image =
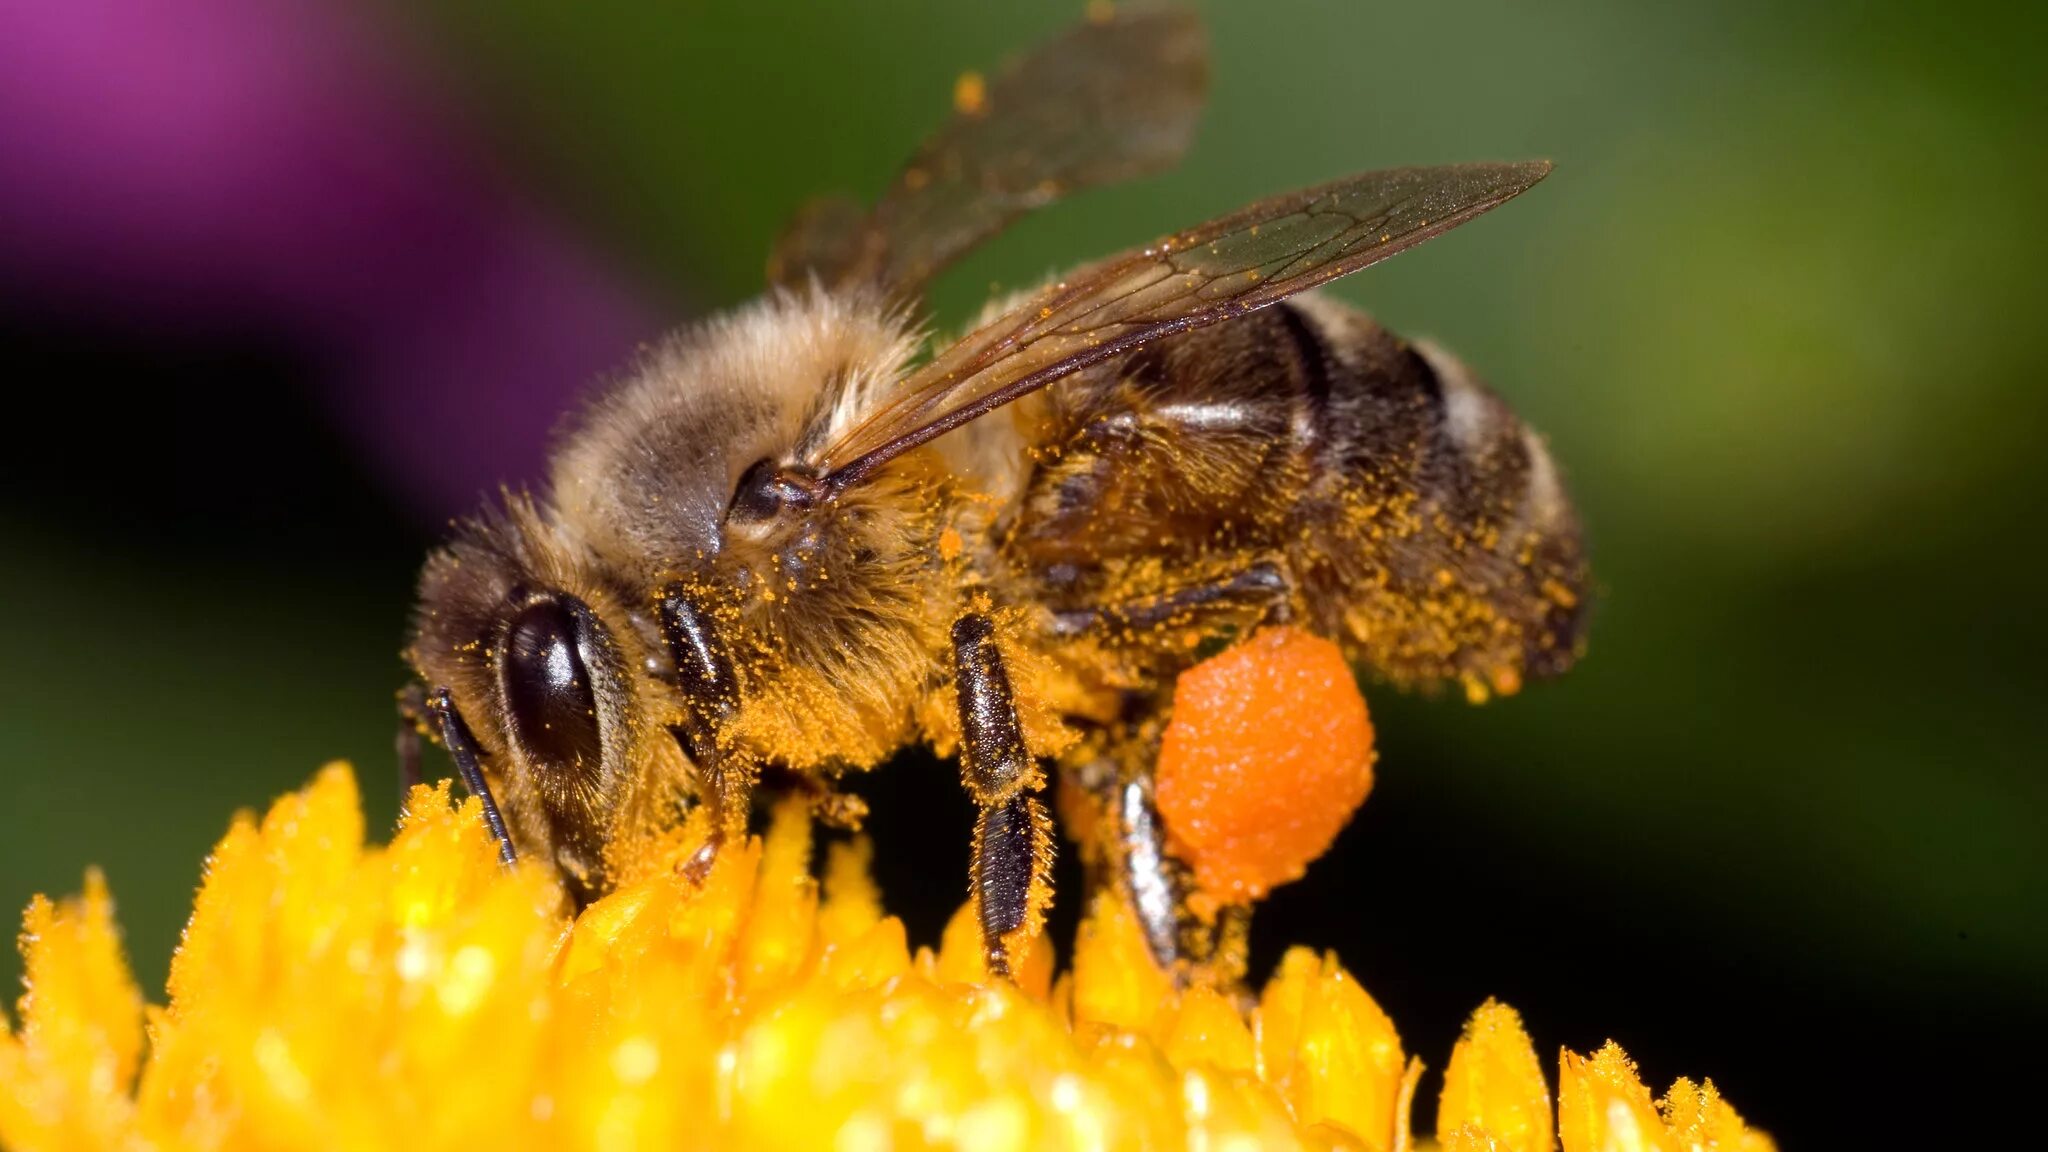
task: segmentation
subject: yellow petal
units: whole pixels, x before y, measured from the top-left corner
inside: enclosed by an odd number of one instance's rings
[[[353,779],[337,766],[257,819],[238,817],[217,848],[174,966],[169,1007],[146,1012],[150,1041],[143,1065],[140,1001],[121,963],[104,886],[95,875],[81,901],[31,906],[21,1028],[0,1033],[0,1145],[25,1148],[534,1147],[1119,1149],[1124,1147],[1407,1151],[1409,1107],[1422,1064],[1405,1059],[1391,1022],[1333,959],[1299,949],[1286,956],[1249,1021],[1229,988],[1181,991],[1153,961],[1125,902],[1105,894],[1086,917],[1071,972],[1052,990],[1053,948],[1043,942],[1023,955],[1016,984],[988,979],[971,910],[954,919],[939,950],[911,957],[901,922],[883,913],[859,846],[834,851],[822,900],[810,871],[811,827],[801,807],[780,809],[766,837],[725,844],[705,876],[680,866],[704,843],[708,825],[696,816],[628,863],[620,889],[572,919],[557,880],[536,861],[503,868],[473,802],[453,803],[446,787],[416,790],[391,845],[365,848]],[[1710,1086],[1679,1082],[1658,1114],[1617,1048],[1583,1059],[1566,1055],[1563,1101],[1566,1150],[1661,1148],[1769,1152]],[[1444,1147],[1529,1152],[1543,1144],[1542,1084],[1513,1013],[1491,1004],[1476,1014],[1446,1079]]]
[[[1184,1067],[1204,1065],[1220,1071],[1249,1075],[1255,1072],[1256,1054],[1253,1036],[1236,1007],[1218,993],[1205,987],[1194,987],[1182,996],[1178,1012],[1163,1047],[1173,1064]]]
[[[1559,1089],[1559,1130],[1564,1152],[1678,1152],[1633,1065],[1619,1046],[1610,1041],[1589,1059],[1567,1051],[1562,1054]]]
[[[1698,1085],[1684,1078],[1677,1081],[1659,1106],[1651,1104],[1649,1093],[1620,1047],[1611,1041],[1590,1058],[1563,1053],[1559,1090],[1559,1126],[1565,1152],[1773,1152],[1774,1146],[1766,1134],[1746,1128],[1738,1115],[1709,1083]]]
[[[414,794],[415,810],[389,849],[365,854],[353,783],[345,769],[329,769],[305,792],[279,801],[261,823],[240,819],[218,848],[173,970],[171,1006],[155,1018],[153,1052],[139,1092],[141,1128],[157,1142],[220,1147],[239,1131],[279,1144],[447,1146],[464,1133],[501,1131],[508,1115],[525,1119],[527,1091],[547,1054],[544,1013],[536,1020],[560,933],[554,883],[535,866],[505,872],[471,805],[453,809],[443,792]],[[451,1091],[459,1068],[464,1090]]]
[[[1255,1150],[1343,1146],[1354,1134],[1338,1125],[1327,1125],[1313,1137],[1305,1129],[1315,1126],[1269,1086],[1252,1077],[1231,1075],[1197,1068],[1182,1072],[1183,1111],[1188,1132],[1186,1146],[1194,1148],[1219,1147]]]
[[[1718,1092],[1711,1080],[1696,1085],[1689,1079],[1679,1078],[1660,1102],[1660,1108],[1670,1130],[1680,1146],[1694,1152],[1772,1152],[1774,1145],[1767,1135],[1747,1128],[1738,1113]]]
[[[143,1003],[122,956],[105,879],[95,870],[87,874],[85,895],[57,906],[38,896],[27,909],[21,944],[29,990],[19,1001],[20,1032],[10,1036],[0,1029],[0,1147],[109,1147],[132,1121],[131,1091],[143,1043]]]
[[[1406,1060],[1391,1020],[1331,955],[1320,958],[1305,948],[1290,949],[1261,996],[1256,1033],[1262,1077],[1284,1094],[1301,1124],[1335,1123],[1382,1149],[1396,1144],[1397,1115],[1402,1107]]]
[[[1548,1152],[1553,1146],[1553,1115],[1549,1093],[1534,1049],[1515,1010],[1489,999],[1471,1016],[1447,1066],[1438,1110],[1437,1139],[1447,1149],[1463,1147],[1496,1149],[1500,1152]]]
[[[1124,900],[1106,891],[1095,894],[1076,938],[1072,968],[1072,1012],[1076,1025],[1094,1025],[1124,1029],[1149,1037],[1157,1037],[1174,1001],[1173,979],[1155,963],[1136,920]]]
[[[859,939],[884,917],[880,894],[869,873],[873,852],[873,844],[864,836],[850,841],[829,845],[823,886],[825,899],[819,915],[819,926],[822,937],[830,945]]]
[[[935,979],[946,982],[983,985],[993,982],[985,963],[985,947],[972,900],[958,908],[943,931],[941,946],[935,965]],[[1023,956],[1014,966],[1013,977],[1016,986],[1036,999],[1044,1000],[1050,995],[1055,958],[1052,942],[1042,933],[1026,938]]]
[[[811,953],[818,908],[817,883],[809,871],[811,831],[806,800],[790,799],[778,807],[765,840],[756,891],[747,915],[740,946],[740,994],[756,994],[792,981],[802,969]]]

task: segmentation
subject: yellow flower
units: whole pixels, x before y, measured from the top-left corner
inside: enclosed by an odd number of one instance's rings
[[[106,885],[91,874],[81,899],[30,905],[23,942],[28,984],[13,1032],[0,1031],[0,1145],[21,1150],[88,1148],[1271,1148],[1411,1149],[1409,1108],[1421,1074],[1384,1012],[1331,956],[1293,949],[1255,1000],[1200,987],[1177,994],[1117,900],[1100,900],[1084,921],[1069,972],[1055,978],[1049,945],[1025,957],[1016,985],[986,979],[972,921],[957,916],[937,951],[909,948],[901,922],[883,914],[860,844],[834,846],[819,884],[810,871],[810,827],[798,808],[781,810],[767,835],[723,855],[701,885],[658,866],[570,921],[552,879],[536,866],[502,869],[472,802],[453,805],[445,788],[416,790],[393,843],[366,849],[354,779],[336,765],[258,820],[240,817],[215,851],[170,977],[168,1007],[146,1007],[123,962]],[[1659,1106],[1612,1044],[1590,1057],[1563,1054],[1554,1127],[1566,1152],[1769,1149],[1711,1088],[1680,1080]],[[1446,1068],[1436,1138],[1444,1149],[1537,1152],[1554,1147],[1550,1089],[1514,1012],[1491,1002],[1477,1011]],[[666,849],[687,854],[703,831],[686,825]]]

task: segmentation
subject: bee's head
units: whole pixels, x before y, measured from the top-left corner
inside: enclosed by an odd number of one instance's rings
[[[603,889],[604,852],[637,776],[636,761],[658,751],[659,742],[639,739],[649,702],[641,669],[665,672],[666,654],[651,649],[626,602],[581,571],[523,498],[513,498],[507,508],[465,525],[454,540],[431,556],[423,573],[409,657],[429,690],[444,687],[471,735],[519,847],[548,856],[585,898]]]
[[[628,376],[602,392],[578,418],[554,455],[544,516],[591,563],[617,577],[655,622],[654,637],[669,660],[679,726],[702,725],[706,711],[733,718],[720,741],[766,758],[811,763],[830,754],[863,762],[884,739],[872,714],[902,710],[899,686],[849,672],[876,652],[920,649],[935,601],[918,584],[935,533],[930,460],[897,469],[858,489],[826,496],[811,456],[877,407],[876,394],[897,385],[917,347],[916,333],[901,310],[878,299],[813,290],[778,292],[686,328],[643,354]],[[716,648],[728,654],[737,675],[715,675],[700,659]]]

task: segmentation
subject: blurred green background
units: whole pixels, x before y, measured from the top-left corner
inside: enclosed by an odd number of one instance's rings
[[[1287,938],[1337,947],[1437,1068],[1465,1011],[1495,993],[1522,1007],[1542,1049],[1622,1039],[1654,1084],[1705,1072],[1791,1147],[1843,1146],[1844,1136],[2001,1125],[1990,1045],[2048,1020],[2048,622],[2039,591],[2048,568],[2048,333],[2043,306],[2047,10],[2035,5],[1212,3],[1212,107],[1189,161],[1173,174],[1081,196],[1029,220],[946,276],[936,302],[956,322],[985,294],[1270,194],[1363,168],[1547,155],[1556,175],[1507,209],[1338,287],[1395,328],[1452,346],[1550,436],[1589,525],[1602,589],[1587,661],[1567,679],[1482,709],[1371,693],[1382,738],[1381,789],[1317,875],[1280,895],[1259,926],[1262,957]],[[434,514],[334,420],[327,353],[256,324],[226,334],[48,304],[15,281],[0,326],[16,386],[63,393],[30,431],[53,456],[11,459],[0,516],[0,600],[10,611],[0,683],[0,908],[77,886],[88,863],[107,869],[145,986],[159,984],[204,853],[236,806],[259,805],[333,757],[354,759],[380,822],[392,811],[390,702],[413,568],[435,534]],[[503,178],[588,242],[663,315],[679,318],[750,295],[778,221],[814,191],[874,193],[945,108],[957,72],[986,67],[1076,17],[1078,6],[434,2],[380,17]],[[926,876],[964,860],[968,819],[948,770],[915,763],[875,781],[886,878]],[[87,414],[67,380],[133,390]],[[947,837],[914,832],[919,805],[935,805]]]

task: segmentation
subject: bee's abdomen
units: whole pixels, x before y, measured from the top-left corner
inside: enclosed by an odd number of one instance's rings
[[[1403,342],[1354,309],[1311,295],[1161,342],[1052,389],[1031,421],[1040,456],[1008,543],[1012,556],[1041,575],[1042,594],[1070,620],[1121,602],[1178,603],[1177,589],[1226,585],[1251,566],[1284,571],[1294,610],[1375,672],[1403,683],[1458,682],[1474,695],[1513,690],[1526,674],[1549,675],[1569,665],[1578,647],[1586,578],[1576,522],[1544,443],[1448,354]],[[1187,635],[1161,631],[1157,643],[1185,650]]]
[[[1322,353],[1327,382],[1320,397],[1310,395],[1314,432],[1300,447],[1309,478],[1292,510],[1285,548],[1307,611],[1320,629],[1348,643],[1362,662],[1393,680],[1418,683],[1457,681],[1473,696],[1516,690],[1525,675],[1552,675],[1571,664],[1581,643],[1587,578],[1578,524],[1546,444],[1455,359],[1439,349],[1400,340],[1359,311],[1312,296],[1287,306]]]

